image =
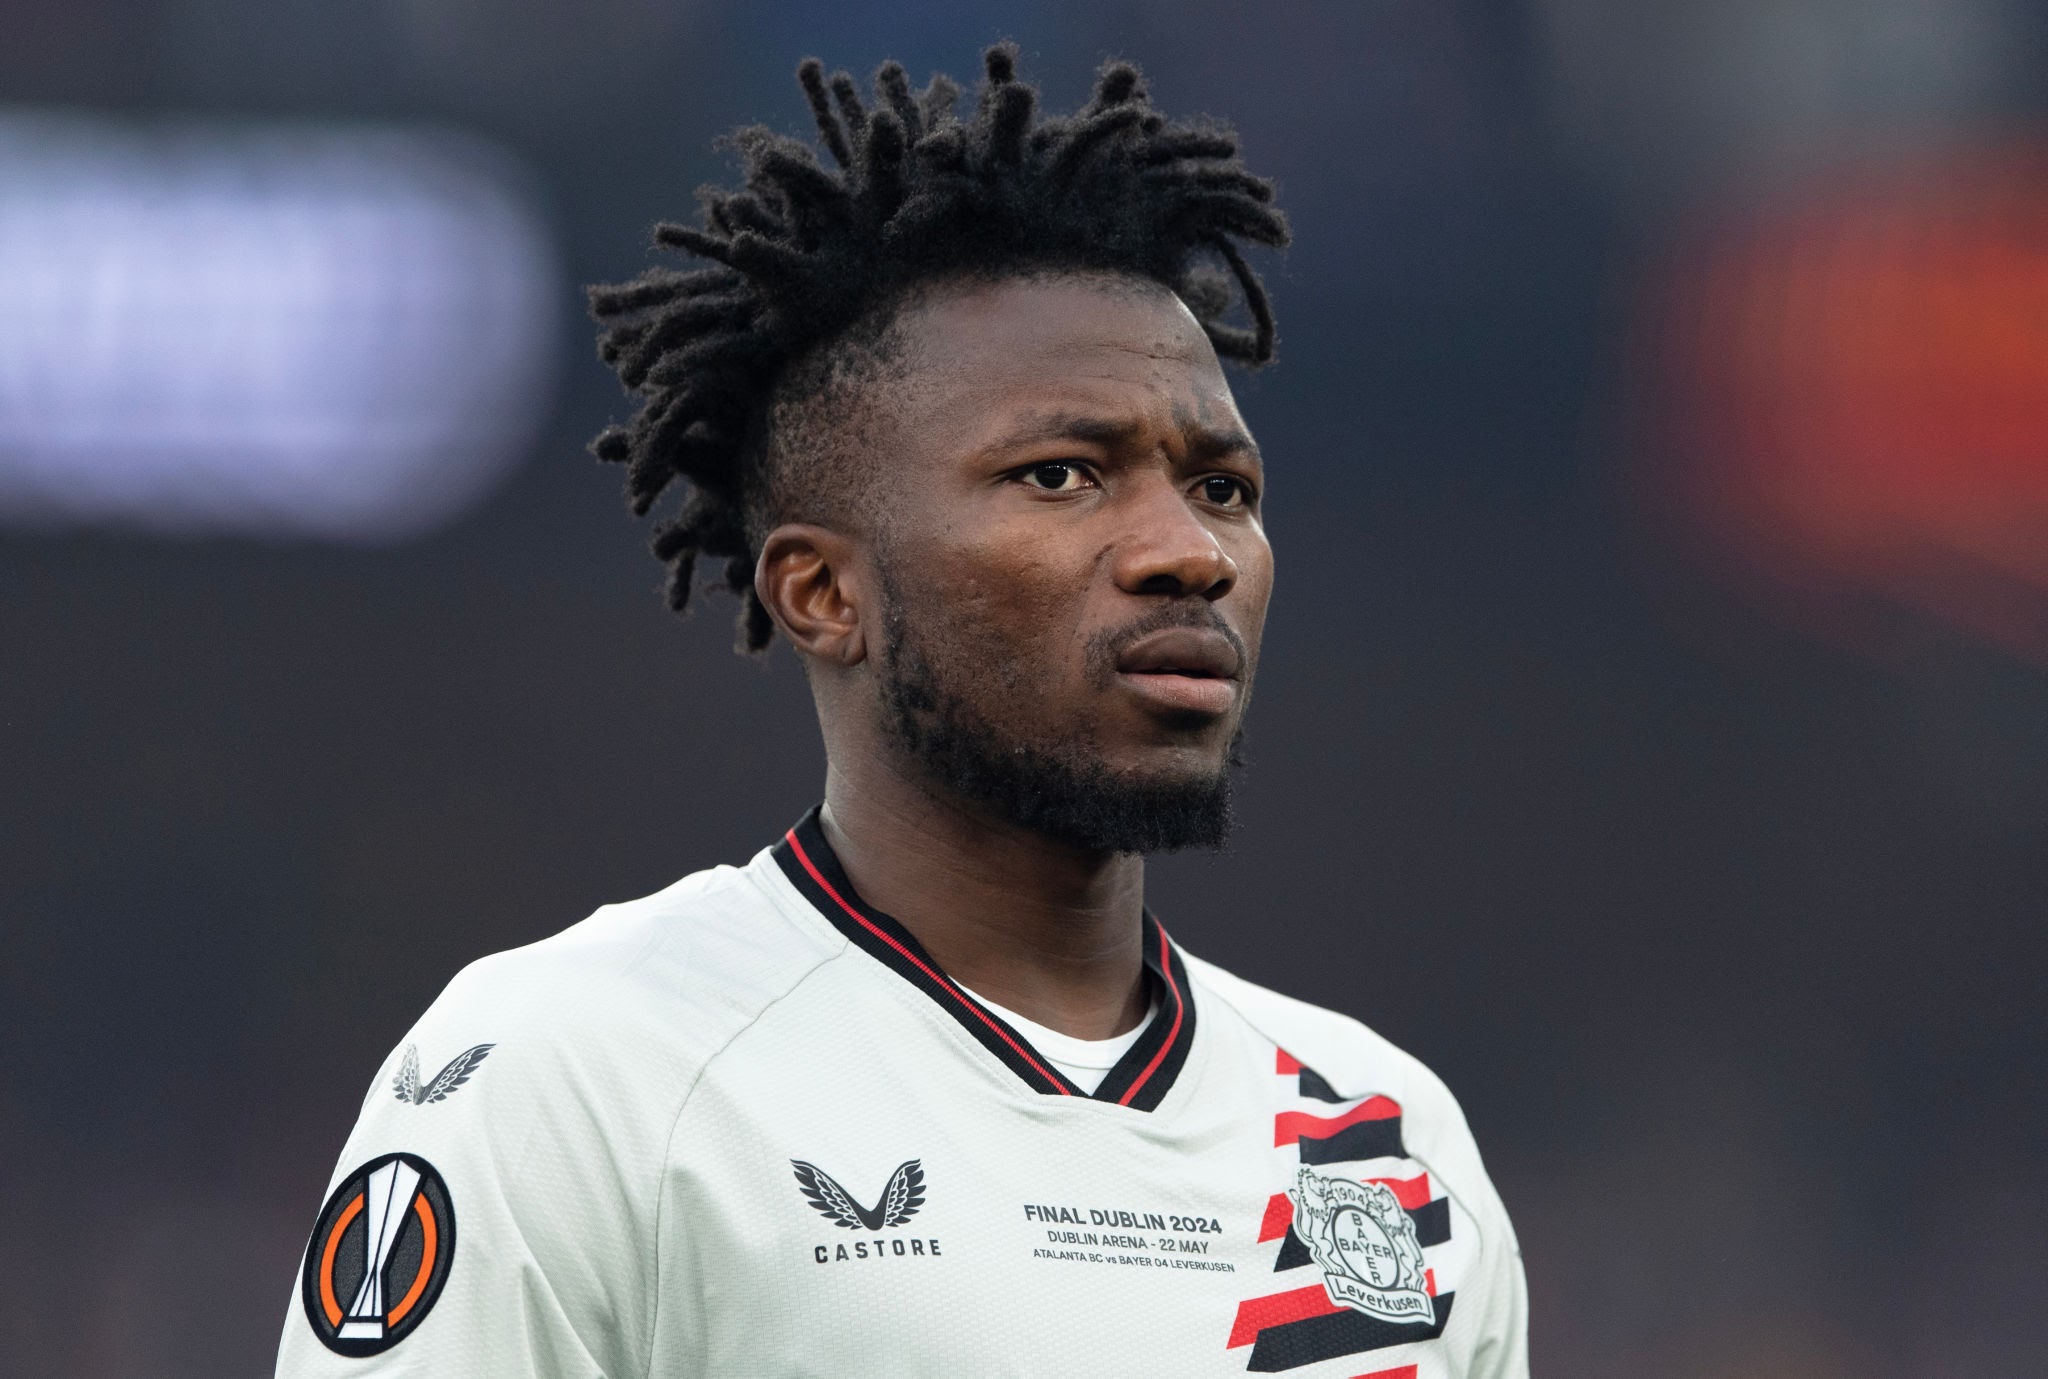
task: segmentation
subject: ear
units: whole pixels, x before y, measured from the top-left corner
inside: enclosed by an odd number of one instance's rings
[[[791,523],[773,529],[762,542],[754,576],[755,589],[765,609],[790,643],[802,654],[828,664],[851,667],[865,659],[864,595],[867,585],[856,544],[842,534],[814,524]]]

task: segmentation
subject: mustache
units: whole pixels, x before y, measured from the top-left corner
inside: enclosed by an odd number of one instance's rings
[[[1225,638],[1235,650],[1244,669],[1244,682],[1249,685],[1255,663],[1241,637],[1210,604],[1168,604],[1124,626],[1090,636],[1084,650],[1085,661],[1090,679],[1100,686],[1111,683],[1116,673],[1116,664],[1124,650],[1139,639],[1165,629],[1186,628],[1213,631]]]

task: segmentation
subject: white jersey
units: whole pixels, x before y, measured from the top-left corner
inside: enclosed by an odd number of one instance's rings
[[[1092,1095],[1084,1095],[1013,1027],[950,982],[903,927],[855,895],[812,813],[746,867],[701,871],[646,899],[608,907],[550,940],[478,961],[458,975],[377,1074],[311,1237],[284,1333],[278,1375],[514,1379],[524,1376],[1180,1376],[1279,1373],[1324,1379],[1524,1379],[1526,1286],[1513,1232],[1453,1097],[1429,1070],[1354,1020],[1271,993],[1180,952],[1147,914],[1147,961],[1160,1010]]]

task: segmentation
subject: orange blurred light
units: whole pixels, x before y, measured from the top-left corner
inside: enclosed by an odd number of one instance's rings
[[[1714,226],[1661,268],[1639,325],[1648,382],[1642,491],[1714,562],[1828,634],[1858,636],[1871,598],[1920,611],[2018,654],[2048,665],[2048,145],[2028,144],[1855,176],[1789,207]]]

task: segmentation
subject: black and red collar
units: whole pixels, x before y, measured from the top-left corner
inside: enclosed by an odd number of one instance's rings
[[[819,824],[820,807],[813,807],[773,848],[773,856],[796,889],[849,940],[921,990],[1027,1084],[1045,1095],[1088,1097],[1028,1043],[1023,1035],[951,981],[900,922],[864,902],[852,887]],[[1186,1061],[1194,1036],[1196,1015],[1185,964],[1150,911],[1144,913],[1146,963],[1159,997],[1159,1009],[1137,1041],[1109,1072],[1092,1097],[1143,1111],[1154,1110],[1170,1089]]]

